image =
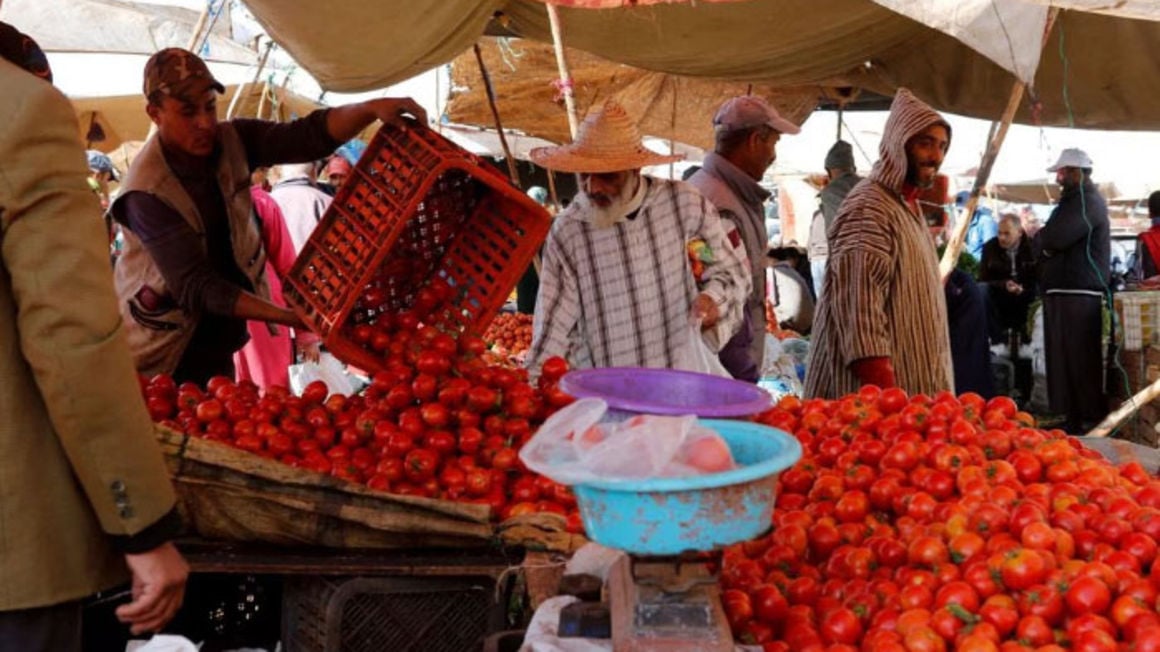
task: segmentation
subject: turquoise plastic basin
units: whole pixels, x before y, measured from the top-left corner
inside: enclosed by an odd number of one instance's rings
[[[717,431],[727,443],[739,468],[727,472],[686,477],[625,481],[591,482],[573,487],[588,538],[603,545],[639,555],[674,555],[687,551],[707,551],[757,537],[770,528],[778,474],[801,459],[802,450],[798,440],[782,431],[754,423],[722,420],[699,420],[700,424]]]

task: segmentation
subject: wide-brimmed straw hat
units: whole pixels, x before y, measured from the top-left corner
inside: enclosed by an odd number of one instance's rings
[[[646,166],[666,164],[683,159],[683,155],[664,155],[644,147],[638,126],[615,100],[609,100],[597,111],[591,112],[580,126],[578,135],[572,143],[560,146],[535,148],[530,151],[531,161],[545,168],[563,172],[598,174],[638,169]]]

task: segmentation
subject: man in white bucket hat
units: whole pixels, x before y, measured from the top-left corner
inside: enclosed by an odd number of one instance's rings
[[[581,191],[570,206],[556,218],[545,247],[528,367],[534,371],[550,356],[565,356],[573,367],[653,367],[707,371],[699,347],[707,346],[714,354],[730,339],[740,325],[744,303],[751,286],[741,243],[729,242],[714,206],[688,184],[642,176],[640,168],[671,162],[681,157],[658,154],[644,147],[636,124],[618,103],[610,100],[586,118],[573,144],[531,150],[531,160],[548,169],[579,174]],[[689,241],[702,239],[712,253],[698,284],[693,275],[687,252]],[[703,331],[699,334],[689,325],[699,320]]]
[[[1110,278],[1110,225],[1105,202],[1091,178],[1093,162],[1081,149],[1069,148],[1062,151],[1059,160],[1047,170],[1054,173],[1062,189],[1059,201],[1047,222],[1034,237],[1032,247],[1040,266],[1040,282],[1044,295],[1043,307],[1049,406],[1053,413],[1067,415],[1064,429],[1073,434],[1082,434],[1099,422],[1108,413],[1103,388],[1103,360],[1100,346],[1102,335],[1102,307]]]

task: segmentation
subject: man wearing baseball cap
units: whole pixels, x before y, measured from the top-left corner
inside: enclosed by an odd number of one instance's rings
[[[170,373],[179,381],[204,382],[214,375],[234,376],[232,356],[245,342],[247,319],[300,328],[304,326],[293,312],[270,302],[264,273],[266,256],[252,216],[253,208],[249,188],[252,169],[275,164],[310,161],[325,157],[376,119],[403,125],[407,113],[424,125],[427,116],[411,99],[386,98],[314,112],[299,120],[283,124],[254,120],[218,121],[218,99],[224,88],[197,55],[177,47],[154,53],[145,66],[143,91],[148,101],[146,111],[157,128],[123,179],[121,195],[113,202],[112,214],[124,228],[125,248],[114,272],[119,301],[138,370],[145,374]]]
[[[744,246],[752,278],[752,288],[746,302],[742,326],[720,352],[721,362],[735,378],[757,382],[764,358],[765,340],[766,252],[769,237],[765,224],[764,204],[771,194],[758,183],[776,158],[776,146],[781,134],[798,134],[800,128],[784,119],[761,96],[745,95],[729,99],[720,106],[714,117],[715,150],[707,154],[701,169],[688,179],[718,210],[730,239]]]
[[[1033,238],[1032,247],[1040,266],[1040,285],[1045,297],[1043,301],[1049,407],[1053,413],[1067,415],[1065,430],[1073,434],[1082,434],[1098,423],[1108,412],[1103,387],[1101,339],[1102,335],[1102,309],[1110,279],[1110,225],[1105,201],[1091,179],[1093,164],[1089,156],[1079,148],[1064,149],[1055,165],[1049,168],[1062,188],[1061,196],[1048,221]]]
[[[100,201],[102,211],[107,211],[110,203],[109,183],[120,180],[110,157],[98,150],[87,150],[86,154],[89,170],[89,185]],[[110,218],[106,213],[105,218],[105,226],[109,241],[111,247],[116,235],[116,231]]]

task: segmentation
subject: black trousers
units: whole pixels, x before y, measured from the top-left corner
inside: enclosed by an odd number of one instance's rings
[[[79,600],[47,607],[12,611],[0,611],[0,650],[17,652],[81,652],[81,620],[82,608]]]
[[[1102,299],[1096,296],[1061,294],[1049,294],[1044,297],[1044,325],[1049,406],[1053,413],[1067,415],[1066,431],[1079,435],[1103,419],[1107,413],[1107,403],[1103,388],[1103,355],[1101,349]]]
[[[991,285],[985,285],[984,298],[987,304],[988,320],[987,329],[991,344],[1006,343],[1006,334],[1008,330],[1014,329],[1020,333],[1021,339],[1025,340],[1025,334],[1027,327],[1028,308],[1035,298],[1034,292],[1025,292],[1020,295],[1014,295],[1008,292],[1004,288]]]

